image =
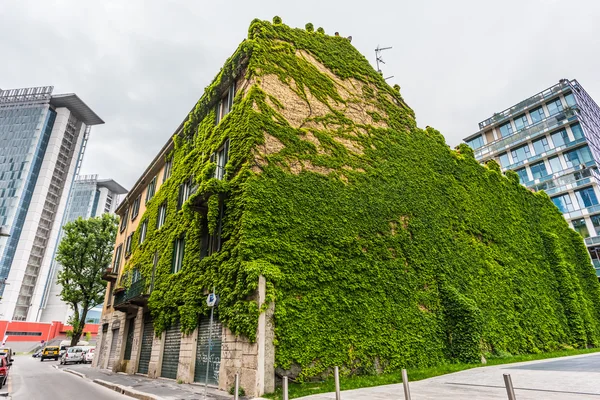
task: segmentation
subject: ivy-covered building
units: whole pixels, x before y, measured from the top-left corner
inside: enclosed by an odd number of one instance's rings
[[[275,17],[273,23],[253,20],[249,33],[118,209],[121,220],[113,267],[105,272],[108,286],[95,366],[203,383],[208,369],[209,384],[228,390],[238,372],[246,394],[257,395],[274,390],[275,375],[288,374],[300,380],[329,373],[337,364],[345,374],[390,371],[407,366],[430,366],[452,361],[480,362],[482,355],[547,351],[568,347],[597,346],[600,342],[600,288],[582,238],[569,227],[546,193],[533,193],[519,184],[518,174],[510,171],[503,175],[496,161],[481,166],[466,143],[452,151],[438,130],[417,128],[413,112],[401,97],[399,87],[391,88],[346,38],[326,35],[322,28],[292,29]],[[209,323],[206,296],[213,288],[220,297],[212,332],[213,346],[208,349]]]

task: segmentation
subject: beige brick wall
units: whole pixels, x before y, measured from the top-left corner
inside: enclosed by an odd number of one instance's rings
[[[162,354],[164,346],[165,331],[161,335],[157,336],[155,335],[153,340],[151,356],[148,369],[148,376],[152,378],[156,378],[160,377],[161,372]]]
[[[177,376],[177,380],[180,380],[185,383],[190,383],[194,381],[195,360],[197,341],[197,329],[188,335],[182,334],[180,349],[178,369]]]
[[[138,365],[141,347],[142,336],[143,332],[143,321],[144,309],[140,306],[135,317],[134,334],[133,338],[132,347],[131,357],[126,367],[125,372],[129,374],[133,374],[137,372]]]

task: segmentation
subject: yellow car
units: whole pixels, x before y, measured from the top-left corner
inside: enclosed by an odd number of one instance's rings
[[[42,363],[45,359],[51,359],[58,360],[59,358],[59,347],[57,346],[46,346],[43,350],[40,358],[41,358]]]

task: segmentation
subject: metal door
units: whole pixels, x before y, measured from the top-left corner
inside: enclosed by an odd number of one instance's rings
[[[123,359],[126,360],[131,360],[131,355],[135,330],[135,318],[131,318],[129,321],[126,339],[124,356]]]
[[[113,329],[112,332],[112,336],[111,345],[109,353],[109,357],[108,364],[107,368],[111,370],[112,370],[115,363],[117,345],[118,343],[119,329]]]
[[[139,360],[137,373],[148,374],[148,368],[151,357],[152,348],[154,333],[153,322],[148,315],[144,320],[141,347]]]
[[[207,366],[208,368],[208,385],[218,386],[221,357],[222,327],[215,313],[212,328],[210,354],[208,354],[210,321],[210,316],[201,318],[198,329],[196,356],[195,364],[194,381],[200,383],[204,383],[206,379]]]
[[[181,340],[181,335],[179,323],[173,325],[168,329],[166,330],[162,364],[161,371],[161,377],[175,379],[177,378],[177,373]]]

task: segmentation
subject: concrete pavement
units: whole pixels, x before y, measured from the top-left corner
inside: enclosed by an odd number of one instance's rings
[[[600,400],[600,354],[596,353],[564,358],[488,367],[477,368],[410,383],[410,387],[412,400],[462,400],[467,399],[504,400],[508,398],[504,387],[503,374],[507,373],[511,375],[517,400]],[[404,399],[402,383],[368,388],[342,391],[342,400],[381,400]],[[302,400],[326,400],[335,399],[334,392],[303,397]]]

